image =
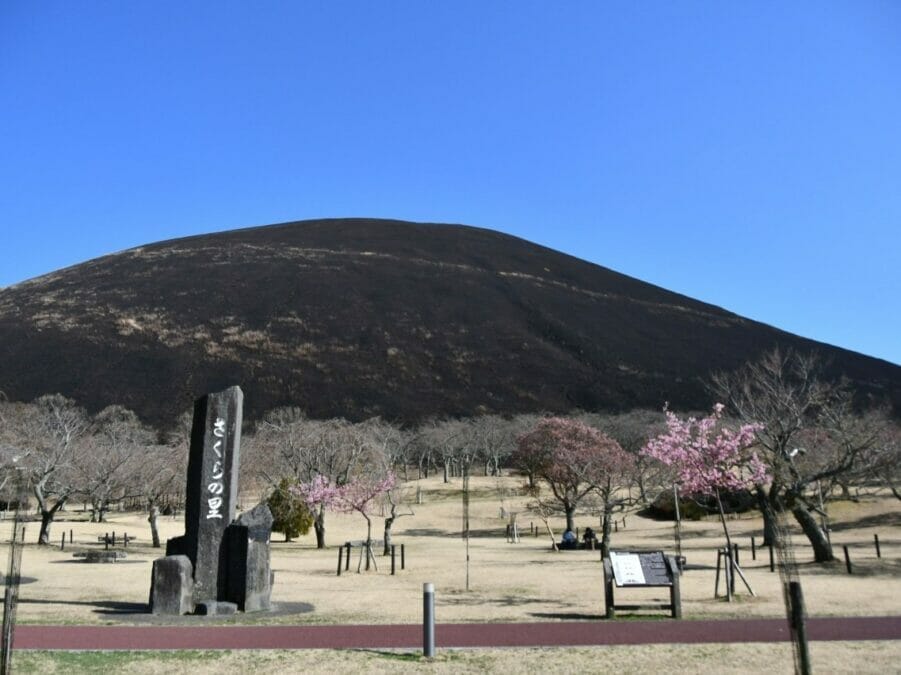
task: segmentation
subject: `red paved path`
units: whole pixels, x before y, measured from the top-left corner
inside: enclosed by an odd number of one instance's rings
[[[23,625],[15,627],[15,649],[116,650],[367,648],[422,648],[422,626],[414,624],[400,625],[238,626],[49,626]],[[788,624],[784,619],[745,619],[739,620],[716,620],[455,624],[437,624],[435,644],[439,647],[520,647],[613,645],[618,644],[775,642],[789,640]],[[901,640],[901,616],[887,617],[813,618],[808,620],[808,637],[812,640]]]

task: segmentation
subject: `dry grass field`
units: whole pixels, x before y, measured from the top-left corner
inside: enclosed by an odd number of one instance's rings
[[[274,613],[213,620],[224,623],[420,623],[422,583],[435,583],[437,622],[495,622],[588,620],[604,616],[600,554],[589,551],[552,552],[546,532],[529,536],[530,522],[540,522],[525,510],[526,498],[518,495],[519,478],[472,478],[471,483],[470,589],[466,590],[466,552],[462,536],[461,480],[428,479],[408,484],[411,496],[416,486],[422,487],[423,502],[395,524],[395,543],[406,545],[406,569],[391,577],[389,559],[379,557],[379,570],[356,574],[356,556],[348,573],[336,576],[337,544],[365,537],[365,523],[360,515],[327,515],[328,550],[316,550],[312,533],[288,544],[277,533],[272,548]],[[32,543],[37,535],[37,521],[27,526],[18,615],[19,623],[144,624],[152,560],[163,552],[149,546],[150,534],[144,513],[112,513],[107,524],[88,523],[83,512],[71,509],[54,525],[53,536],[58,543],[62,531],[74,531],[75,547],[38,547]],[[629,673],[679,663],[679,672],[702,672],[714,665],[722,672],[751,672],[769,669],[750,655],[772,653],[791,671],[789,645],[677,645],[564,650],[530,650],[447,652],[429,664],[410,654],[372,652],[267,654],[257,660],[261,673],[296,669],[314,673],[347,663],[345,670],[530,671],[570,672],[576,660],[591,663],[599,658]],[[812,616],[895,615],[901,610],[901,512],[897,501],[886,497],[828,504],[835,545],[849,544],[855,573],[848,576],[843,562],[826,566],[814,565],[802,535],[794,537],[808,613]],[[716,518],[683,524],[683,551],[689,564],[682,581],[684,619],[785,616],[778,572],[770,573],[765,550],[751,561],[750,535],[760,535],[761,521],[747,516],[728,521],[735,541],[740,544],[742,566],[757,596],[752,598],[742,586],[734,603],[714,598],[715,552],[724,539]],[[819,672],[898,672],[901,654],[899,643],[816,643],[812,648]],[[632,514],[613,536],[614,549],[673,549],[673,525]],[[132,672],[167,672],[167,666],[204,672],[201,662],[219,663],[218,673],[242,670],[247,654],[218,654],[194,663],[193,653],[133,659],[110,668]],[[72,557],[73,550],[102,547],[97,538],[111,531],[137,538],[128,546],[128,558],[115,564],[87,564]],[[519,543],[506,543],[501,508],[517,512],[523,535]],[[52,672],[58,656],[22,653],[20,667]],[[664,589],[636,589],[619,596],[624,602],[658,597],[665,602]],[[183,534],[183,517],[160,519],[163,538]],[[576,524],[598,528],[596,516],[583,515]],[[883,557],[877,559],[872,535],[879,534]],[[381,519],[376,516],[374,529],[380,537]],[[551,522],[559,538],[562,522]],[[255,500],[245,495],[248,509]],[[199,621],[194,617],[169,621]]]

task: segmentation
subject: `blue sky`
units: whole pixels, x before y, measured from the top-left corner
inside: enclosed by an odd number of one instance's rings
[[[514,234],[808,337],[901,363],[901,2],[757,2],[353,2],[70,2],[3,0],[0,14],[0,287],[108,253],[162,239],[253,225],[320,217],[363,216],[471,224]]]

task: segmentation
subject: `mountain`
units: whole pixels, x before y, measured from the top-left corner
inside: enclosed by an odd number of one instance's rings
[[[165,241],[109,255],[0,290],[0,388],[11,399],[28,400],[44,393],[61,392],[93,410],[119,402],[158,426],[169,425],[198,395],[240,383],[246,394],[245,418],[253,419],[275,406],[299,405],[314,417],[342,416],[355,420],[378,414],[394,420],[415,421],[428,416],[542,410],[660,408],[667,400],[675,408],[706,408],[711,402],[702,383],[712,370],[731,370],[776,345],[820,353],[835,375],[844,374],[861,393],[901,404],[901,369],[894,364],[805,339],[579,259],[498,232],[462,226],[359,219],[296,222]]]

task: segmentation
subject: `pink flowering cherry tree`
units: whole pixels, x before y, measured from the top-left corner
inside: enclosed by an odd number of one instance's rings
[[[605,552],[609,546],[611,512],[619,505],[620,495],[629,482],[634,464],[631,457],[614,441],[596,429],[576,420],[557,417],[541,419],[534,429],[518,438],[514,462],[548,485],[551,493],[549,500],[538,499],[534,509],[544,521],[553,542],[554,538],[545,516],[552,511],[552,501],[564,512],[567,530],[575,530],[574,517],[578,505],[595,494],[599,496],[604,524],[602,542],[602,548]]]
[[[367,524],[367,535],[363,547],[366,552],[366,570],[370,568],[370,562],[377,568],[371,546],[371,512],[376,500],[396,486],[397,480],[395,474],[389,471],[383,478],[360,476],[340,486],[333,485],[325,476],[318,475],[309,483],[299,485],[293,489],[306,503],[310,510],[317,514],[329,510],[350,513],[357,512],[363,516]]]
[[[732,548],[721,497],[721,490],[734,491],[765,483],[769,478],[767,467],[752,448],[755,441],[755,434],[761,427],[756,424],[745,424],[734,430],[722,425],[723,404],[717,403],[708,417],[680,419],[671,411],[665,408],[667,431],[648,441],[641,453],[675,469],[683,494],[715,496],[729,552]]]

